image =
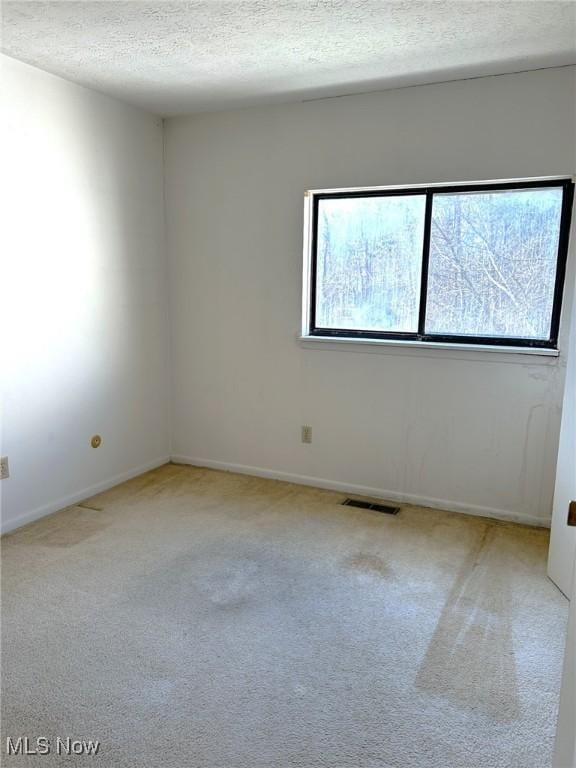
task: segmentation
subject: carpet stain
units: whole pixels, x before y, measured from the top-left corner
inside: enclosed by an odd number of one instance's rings
[[[212,574],[207,578],[200,580],[199,588],[213,605],[222,610],[238,609],[244,607],[253,600],[258,587],[255,581],[255,574],[258,569],[256,564],[248,562],[237,563],[228,563],[225,568]]]
[[[389,577],[392,572],[390,567],[382,557],[369,553],[359,552],[347,560],[346,563],[350,568],[366,573],[382,577]]]
[[[153,570],[145,574],[133,591],[128,592],[126,604],[127,610],[130,605],[155,612],[160,615],[166,613],[166,618],[179,618],[186,623],[193,609],[197,617],[211,611],[226,612],[245,608],[256,600],[262,590],[261,563],[247,554],[239,558],[237,554],[230,556],[222,545],[216,548],[207,542],[203,552],[187,552],[174,558],[170,564],[164,566],[161,573]]]

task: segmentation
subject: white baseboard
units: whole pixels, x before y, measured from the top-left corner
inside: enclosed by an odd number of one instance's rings
[[[348,483],[264,468],[173,454],[170,460],[174,463],[203,467],[283,481],[356,495],[388,500],[416,506],[435,508],[477,516],[487,517],[508,522],[514,522],[539,527],[550,528],[550,520],[540,518],[507,510],[476,505],[469,505],[459,502],[416,495]]]
[[[387,490],[265,468],[179,455],[161,457],[145,464],[20,515],[12,520],[1,521],[0,533],[4,534],[68,507],[144,473],[170,462],[214,469],[272,479],[350,494],[394,501],[403,504],[443,509],[450,511],[546,528],[550,527],[550,521],[525,514],[494,508],[475,505],[469,505],[454,501],[391,491]]]
[[[0,526],[0,533],[5,534],[22,526],[71,506],[99,493],[107,490],[123,482],[170,462],[170,456],[163,456],[138,467],[107,479],[96,484],[32,510],[22,514],[11,520],[1,521]]]

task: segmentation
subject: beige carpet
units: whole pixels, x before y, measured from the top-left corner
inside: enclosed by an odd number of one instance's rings
[[[545,576],[547,531],[443,512],[406,507],[397,518],[341,506],[341,494],[219,472],[169,465],[6,537],[2,542],[3,766],[61,765],[150,768],[546,768],[550,766],[566,615],[566,603]],[[6,736],[51,737],[53,750],[48,756],[6,757]],[[97,757],[58,757],[54,752],[56,737],[100,740]]]

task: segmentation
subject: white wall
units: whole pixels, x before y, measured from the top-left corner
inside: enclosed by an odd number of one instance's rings
[[[8,529],[84,497],[95,487],[102,487],[167,459],[169,452],[167,291],[164,256],[162,123],[159,119],[18,62],[2,56],[2,252],[1,289],[3,384],[2,455],[9,455],[11,477],[1,483],[3,530]],[[90,447],[90,436],[101,433],[103,444],[97,451]]]
[[[166,125],[166,180],[173,336],[173,454],[180,459],[215,466],[228,466],[341,487],[359,486],[373,493],[546,524],[550,520],[565,359],[429,350],[373,353],[366,348],[358,350],[302,347],[296,340],[300,325],[303,193],[305,189],[568,174],[575,172],[574,69],[557,69],[304,103],[170,119]],[[313,445],[300,444],[301,424],[313,425]]]

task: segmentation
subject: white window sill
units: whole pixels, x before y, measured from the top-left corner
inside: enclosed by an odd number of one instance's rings
[[[447,356],[458,358],[464,353],[466,358],[477,355],[481,358],[493,355],[498,356],[498,361],[525,362],[527,356],[534,358],[531,362],[538,362],[552,364],[556,361],[548,358],[559,358],[560,352],[556,349],[537,348],[438,342],[427,342],[407,340],[377,339],[365,339],[340,337],[299,335],[299,341],[303,347],[322,349],[347,349],[351,351],[414,354],[428,353],[427,356]]]

